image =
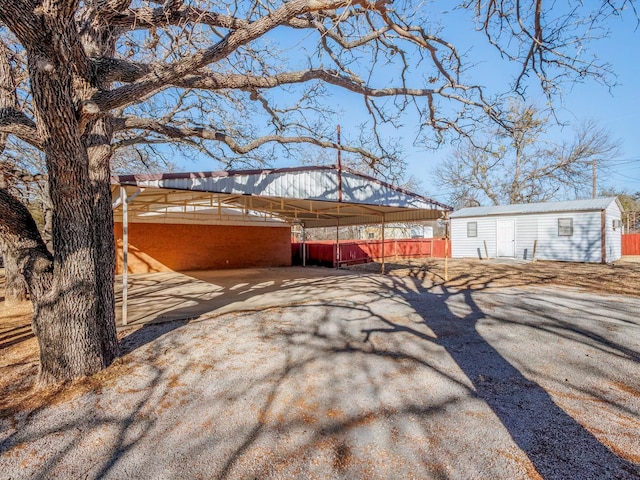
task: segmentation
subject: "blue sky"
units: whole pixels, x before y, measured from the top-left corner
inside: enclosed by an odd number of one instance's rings
[[[636,25],[630,21],[623,22],[614,22],[614,30],[611,37],[600,42],[597,49],[601,57],[611,63],[618,76],[619,85],[615,87],[609,92],[606,88],[596,84],[577,85],[566,94],[565,110],[568,118],[594,118],[604,127],[611,131],[613,137],[621,140],[621,157],[613,162],[614,168],[611,177],[603,180],[615,187],[633,192],[640,192],[640,30],[635,31]]]
[[[611,31],[609,37],[590,43],[589,50],[601,60],[610,64],[617,75],[617,85],[611,89],[592,80],[581,84],[565,85],[564,96],[555,100],[556,113],[561,121],[570,124],[565,129],[555,129],[554,136],[572,135],[571,125],[575,126],[586,120],[592,119],[611,132],[611,137],[620,141],[620,157],[613,161],[611,173],[598,176],[598,187],[635,192],[640,191],[640,109],[640,29],[636,31],[636,24],[632,14],[621,18],[611,17],[608,26]],[[507,81],[512,78],[517,67],[500,59],[494,48],[488,45],[483,34],[470,31],[469,18],[455,17],[444,28],[445,35],[454,40],[459,51],[466,51],[476,64],[467,77],[472,82],[486,86],[488,90],[503,91]],[[389,129],[389,134],[401,137],[408,167],[406,173],[421,183],[418,190],[442,201],[446,201],[447,193],[434,186],[433,172],[438,165],[450,153],[445,145],[437,151],[426,150],[411,144],[417,133],[415,117],[407,116],[404,120],[404,127],[398,130]],[[344,113],[334,120],[341,125],[344,138],[357,137],[357,126],[366,119],[362,99],[353,94],[332,88],[330,101],[333,106],[340,106]],[[191,170],[199,168],[207,170],[216,169],[209,161],[201,160],[194,163],[185,162],[180,166]],[[294,44],[296,49],[304,47],[304,40],[299,41],[276,35],[279,42],[290,46]],[[528,100],[544,104],[545,100],[534,88],[530,88],[533,97]],[[284,159],[271,166],[280,167],[297,165],[295,160]],[[378,84],[374,82],[375,87],[385,87],[390,85]]]
[[[611,31],[610,36],[591,44],[591,51],[611,65],[617,76],[617,85],[610,89],[592,80],[581,84],[565,85],[565,93],[555,101],[555,108],[560,120],[569,124],[565,129],[558,129],[557,136],[572,135],[571,125],[576,125],[590,118],[611,132],[611,137],[620,141],[620,157],[611,162],[612,171],[598,177],[598,189],[611,188],[632,193],[640,191],[640,29],[636,32],[636,22],[628,15],[625,19],[613,18],[610,24]],[[446,194],[433,185],[433,172],[441,160],[447,157],[449,151],[446,147],[436,152],[420,150],[406,144],[409,165],[408,172],[422,182],[421,187],[426,193],[439,200],[445,200]],[[479,64],[478,73],[482,84],[491,82],[491,77],[510,76],[509,66],[495,60],[495,54],[478,42],[470,53],[493,59]],[[544,104],[545,99],[540,95],[533,100]]]

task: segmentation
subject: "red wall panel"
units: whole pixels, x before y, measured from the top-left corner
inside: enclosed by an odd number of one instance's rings
[[[640,255],[640,232],[635,234],[628,234],[622,235],[622,255]]]
[[[429,257],[444,258],[447,250],[447,257],[451,257],[450,240],[447,248],[445,239],[390,239],[384,241],[384,255],[385,259],[420,257]],[[349,240],[340,242],[340,258],[341,264],[352,264],[380,260],[383,256],[381,240]],[[314,241],[306,243],[307,264],[331,265],[335,266],[335,241]],[[302,253],[301,244],[292,244],[292,254],[298,264],[302,263]]]

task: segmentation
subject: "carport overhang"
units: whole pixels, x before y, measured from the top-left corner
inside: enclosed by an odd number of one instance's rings
[[[114,220],[123,224],[123,268],[122,323],[127,324],[127,288],[128,222],[144,223],[235,225],[299,225],[303,228],[415,222],[442,218],[452,208],[433,200],[350,170],[333,166],[278,169],[118,176],[112,177],[112,192]]]
[[[112,179],[115,221],[123,221],[124,209],[116,208],[128,202],[128,221],[156,223],[228,224],[285,223],[311,228],[381,223],[412,222],[438,219],[451,208],[441,203],[344,168],[340,170],[333,166],[277,169],[119,176]]]

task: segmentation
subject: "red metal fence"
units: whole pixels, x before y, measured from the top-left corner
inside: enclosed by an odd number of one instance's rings
[[[446,247],[444,239],[389,239],[384,241],[384,246],[382,240],[357,240],[341,241],[338,246],[334,241],[320,241],[306,242],[305,246],[306,256],[306,264],[330,266],[346,265],[379,261],[384,257],[385,261],[392,261],[399,258],[428,257],[444,258]],[[302,265],[302,243],[292,243],[292,264],[297,265]],[[448,256],[450,257],[450,244],[449,242]]]
[[[622,235],[622,255],[640,255],[640,232],[635,234],[626,234]]]

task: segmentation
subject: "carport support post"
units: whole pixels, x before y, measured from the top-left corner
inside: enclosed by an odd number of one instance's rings
[[[385,217],[383,213],[382,217],[381,226],[382,233],[381,236],[382,240],[381,253],[382,258],[381,261],[381,273],[384,274],[385,272]]]
[[[127,325],[127,298],[128,290],[127,292],[128,280],[128,202],[126,188],[122,186],[120,188],[120,197],[122,201],[123,213],[123,262],[122,285],[122,325]]]
[[[445,270],[444,279],[446,283],[448,280],[448,268],[449,246],[449,241],[450,237],[449,226],[449,212],[445,212],[444,215],[445,223],[446,227],[445,232]]]
[[[306,266],[306,232],[304,224],[302,224],[302,266]]]
[[[339,220],[336,220],[336,235],[335,264],[335,268],[339,268],[340,264],[340,257],[339,236]]]

